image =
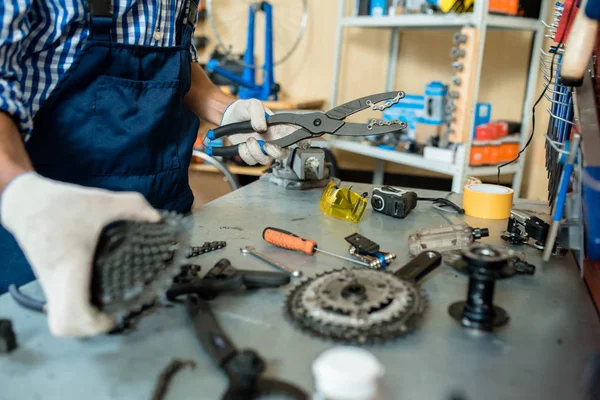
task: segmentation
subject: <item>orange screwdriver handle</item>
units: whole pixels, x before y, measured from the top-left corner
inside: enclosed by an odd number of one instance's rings
[[[267,227],[263,232],[263,239],[269,243],[279,247],[302,252],[308,255],[313,255],[317,246],[317,242],[310,240],[306,240],[290,232],[272,227]]]

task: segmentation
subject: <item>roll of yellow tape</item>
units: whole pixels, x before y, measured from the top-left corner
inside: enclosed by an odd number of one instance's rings
[[[497,185],[485,184],[471,184],[464,187],[463,207],[466,215],[478,218],[487,219],[504,219],[509,218],[513,200],[513,190],[509,188]]]

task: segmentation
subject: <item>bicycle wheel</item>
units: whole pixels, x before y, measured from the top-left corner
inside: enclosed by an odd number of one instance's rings
[[[249,12],[249,7],[254,4],[259,7],[261,2],[249,0],[207,0],[207,14],[220,51],[230,60],[243,65],[239,58],[232,55],[244,54],[247,44],[247,31]],[[296,49],[301,41],[305,31],[308,19],[308,7],[307,0],[270,0],[269,2],[273,7],[273,39],[274,65],[278,65],[286,61]],[[264,45],[264,16],[261,12],[256,15],[255,32],[255,49],[262,49]]]

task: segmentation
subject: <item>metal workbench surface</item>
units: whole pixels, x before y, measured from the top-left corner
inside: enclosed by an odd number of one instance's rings
[[[509,324],[491,334],[473,334],[461,328],[447,313],[449,304],[466,298],[467,279],[443,264],[422,283],[430,301],[421,328],[409,336],[390,344],[368,347],[387,369],[382,384],[382,399],[448,400],[452,391],[462,393],[470,400],[541,399],[582,399],[584,376],[589,356],[600,344],[600,322],[574,260],[570,255],[542,265],[539,252],[529,247],[526,251],[529,261],[538,266],[535,276],[520,276],[497,283],[495,302],[507,310],[511,318]],[[19,341],[19,349],[8,355],[0,355],[0,399],[122,400],[149,399],[160,371],[174,358],[197,361],[195,370],[186,369],[175,377],[166,399],[218,399],[227,385],[226,378],[205,353],[194,334],[183,307],[161,308],[141,321],[137,330],[125,336],[105,336],[84,340],[54,338],[49,334],[44,316],[20,309],[5,295],[0,298],[0,318],[11,318]],[[318,203],[322,190],[286,191],[265,182],[257,182],[206,205],[195,212],[194,243],[226,239],[228,248],[195,259],[205,272],[221,258],[229,258],[234,266],[245,269],[270,269],[256,258],[240,255],[240,247],[250,245],[312,276],[316,273],[352,264],[324,255],[309,256],[273,247],[262,240],[261,234],[266,225],[282,228],[317,241],[322,249],[347,255],[346,235],[358,232],[379,243],[384,251],[396,251],[398,258],[391,268],[396,269],[408,261],[407,236],[418,229],[448,224],[428,203],[422,203],[403,221],[375,213],[369,208],[359,225],[324,216],[319,210]],[[283,317],[282,306],[288,288],[222,295],[211,303],[218,319],[238,348],[255,348],[268,362],[268,374],[290,381],[312,392],[313,386],[311,364],[317,355],[335,344],[308,336],[294,329]],[[506,227],[506,221],[487,221],[464,217],[471,226],[489,228],[491,236],[483,241],[500,244],[499,232]],[[354,190],[370,192],[371,186],[355,184]],[[417,191],[422,195],[446,195],[440,192]],[[38,290],[35,282],[28,289],[34,293]],[[463,217],[453,216],[453,222],[459,222]],[[531,204],[519,208],[531,209]]]

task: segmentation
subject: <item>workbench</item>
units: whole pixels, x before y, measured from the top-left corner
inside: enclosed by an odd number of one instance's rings
[[[543,265],[538,250],[523,247],[529,261],[538,267],[535,276],[519,276],[497,282],[495,303],[507,310],[511,318],[509,324],[488,334],[466,331],[449,316],[447,309],[452,302],[465,300],[468,279],[443,264],[421,283],[429,297],[429,306],[419,330],[393,343],[367,347],[386,368],[381,387],[382,399],[449,400],[451,393],[463,393],[466,400],[544,399],[583,399],[583,376],[592,353],[600,348],[600,321],[573,258],[570,254]],[[196,369],[184,369],[173,380],[166,399],[220,399],[228,380],[206,354],[196,338],[183,306],[162,307],[141,320],[136,330],[126,335],[109,335],[83,340],[54,338],[48,331],[45,316],[21,309],[5,294],[0,299],[0,318],[12,319],[19,343],[18,349],[9,355],[0,355],[0,399],[122,400],[149,399],[161,371],[175,358],[196,361]],[[239,269],[271,270],[269,266],[254,258],[240,254],[240,247],[249,245],[311,276],[323,271],[354,265],[326,255],[309,256],[274,247],[264,242],[261,233],[266,226],[278,227],[317,241],[321,248],[347,256],[348,246],[343,237],[358,232],[379,243],[382,250],[397,252],[398,258],[391,267],[395,270],[409,260],[406,237],[417,229],[443,225],[449,223],[427,203],[420,203],[405,220],[399,220],[373,212],[370,207],[359,225],[324,216],[319,210],[318,203],[322,190],[286,191],[274,185],[259,181],[205,205],[194,212],[193,244],[216,240],[227,240],[227,248],[194,259],[206,273],[220,258],[227,258]],[[295,383],[308,391],[313,391],[311,364],[320,353],[335,344],[298,332],[284,319],[282,307],[288,288],[223,294],[211,303],[217,318],[238,348],[254,348],[268,363],[267,374]],[[503,244],[498,234],[507,226],[505,220],[491,221],[453,215],[448,217],[454,223],[464,220],[473,227],[490,228],[490,237],[483,242]],[[426,197],[442,196],[446,193],[422,190],[417,192]],[[26,292],[40,296],[37,283],[26,286]],[[371,185],[353,184],[353,190],[371,192]],[[533,204],[517,204],[517,208],[532,210]],[[460,202],[460,196],[452,196],[452,200]]]

